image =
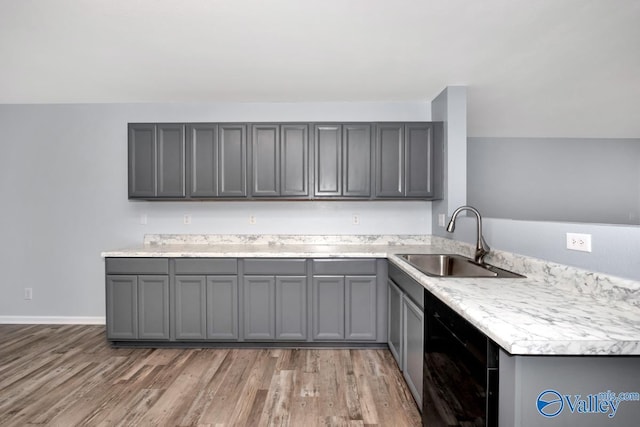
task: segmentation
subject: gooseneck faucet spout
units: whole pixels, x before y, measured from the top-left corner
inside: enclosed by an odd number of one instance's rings
[[[478,210],[471,206],[461,206],[454,211],[446,229],[448,233],[453,233],[455,229],[455,222],[459,213],[465,210],[471,211],[475,214],[477,221],[477,239],[474,260],[478,263],[483,263],[484,257],[489,253],[490,249],[483,236],[482,231],[482,219]]]

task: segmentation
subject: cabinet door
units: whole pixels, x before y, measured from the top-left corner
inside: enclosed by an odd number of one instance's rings
[[[342,196],[370,197],[371,193],[371,125],[343,125],[343,159],[342,182]]]
[[[404,186],[404,126],[401,124],[380,124],[377,126],[376,139],[376,197],[402,197],[405,191]]]
[[[388,345],[399,367],[402,371],[403,347],[402,349],[403,334],[402,323],[403,325],[402,308],[402,292],[390,279],[388,282]]]
[[[434,143],[431,124],[410,124],[406,126],[406,151],[405,155],[406,173],[405,179],[406,197],[426,198],[434,196],[433,169]]]
[[[417,403],[421,406],[422,400],[423,378],[424,342],[424,326],[423,311],[405,296],[403,297],[403,373],[406,381]]]
[[[246,184],[246,164],[247,160],[246,143],[246,126],[235,124],[220,124],[218,127],[218,195],[221,197],[243,197],[247,195]]]
[[[214,124],[196,124],[187,126],[187,173],[189,177],[189,193],[192,198],[209,197],[217,197],[218,180],[217,178],[218,166],[217,140],[218,132],[218,127]]]
[[[377,281],[375,276],[345,276],[345,297],[346,318],[345,331],[347,340],[376,340],[377,336]]]
[[[157,126],[157,197],[185,197],[185,155],[184,126],[177,124],[162,124]]]
[[[280,195],[280,176],[279,172],[280,162],[280,129],[278,125],[253,125],[251,142],[252,152],[252,160],[251,165],[252,173],[251,192],[252,196],[261,197],[271,197]]]
[[[314,129],[315,145],[315,189],[314,194],[317,196],[340,196],[342,189],[342,138],[341,125],[316,125]]]
[[[276,339],[281,340],[306,340],[307,336],[307,283],[306,276],[277,276],[276,279]]]
[[[317,276],[313,278],[313,336],[314,340],[344,340],[344,296],[345,292],[344,287],[344,276]]]
[[[280,137],[280,196],[309,196],[308,175],[308,125],[282,125]]]
[[[128,129],[128,176],[129,198],[144,198],[156,196],[156,152],[157,148],[156,143],[156,126],[152,124],[129,124]]]
[[[207,338],[218,340],[238,340],[238,283],[237,276],[233,275],[225,276],[207,276]]]
[[[108,275],[106,279],[106,326],[108,339],[134,339],[138,338],[138,303],[137,299],[138,295],[137,289],[138,279],[136,275]]]
[[[169,281],[168,276],[138,276],[138,337],[142,339],[169,340]]]
[[[244,276],[244,338],[248,340],[273,340],[275,337],[275,276]]]
[[[173,319],[175,330],[175,338],[178,340],[202,340],[206,338],[206,280],[205,276],[175,276],[174,311]]]

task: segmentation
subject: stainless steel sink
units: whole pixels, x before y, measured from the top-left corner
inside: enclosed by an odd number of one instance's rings
[[[405,260],[410,264],[425,274],[438,277],[483,277],[506,278],[512,278],[525,277],[516,273],[487,264],[478,264],[471,259],[460,255],[450,254],[399,254],[398,256]]]

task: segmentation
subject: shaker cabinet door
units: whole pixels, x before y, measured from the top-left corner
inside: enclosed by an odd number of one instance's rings
[[[247,196],[246,172],[247,156],[246,124],[218,124],[218,195],[221,197],[243,197]]]
[[[174,323],[176,340],[202,340],[206,338],[206,280],[205,276],[196,276],[186,275],[186,276],[175,276],[174,313],[173,319]]]
[[[217,177],[218,165],[217,140],[218,128],[216,124],[195,124],[187,126],[187,156],[186,167],[188,172],[189,193],[192,198],[204,198],[217,196],[218,181]]]
[[[234,341],[238,339],[238,279],[236,275],[231,275],[225,276],[207,276],[207,338],[215,340],[229,340]]]
[[[185,197],[185,150],[184,125],[161,124],[157,126],[157,190],[156,197],[162,197],[181,198]]]
[[[134,339],[138,338],[138,303],[137,299],[138,295],[137,289],[138,283],[138,277],[134,275],[107,275],[106,286],[107,338],[112,340],[125,339]]]
[[[275,339],[275,278],[272,276],[245,276],[244,281],[244,338],[248,340],[271,340]]]
[[[404,124],[378,124],[376,135],[376,196],[381,198],[388,197],[393,198],[402,197],[405,192],[404,180],[405,168],[405,163]]]
[[[307,336],[307,280],[306,276],[276,276],[276,340],[306,340]]]
[[[345,283],[344,276],[318,276],[313,278],[313,336],[314,340],[344,340],[344,309],[345,305],[344,301],[344,289]]]
[[[350,124],[343,126],[343,159],[342,182],[342,195],[352,197],[371,197],[371,126],[367,124]]]
[[[165,340],[169,340],[169,281],[168,276],[138,276],[138,338],[142,339]]]

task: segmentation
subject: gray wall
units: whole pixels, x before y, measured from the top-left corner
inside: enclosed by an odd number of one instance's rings
[[[638,160],[638,140],[587,140],[547,138],[469,138],[468,151],[468,203],[479,208],[484,217],[485,237],[490,246],[494,248],[622,277],[640,280],[640,226],[601,224],[605,217],[629,218],[629,213],[638,210],[640,164]],[[566,250],[566,232],[592,234],[592,252],[588,253]],[[475,221],[470,218],[457,222],[455,238],[470,243],[475,243]],[[585,173],[574,165],[561,166],[573,158],[588,166]]]
[[[0,125],[3,140],[0,158],[0,189],[4,200],[0,206],[0,256],[3,278],[0,282],[0,317],[23,316],[104,317],[104,269],[101,251],[140,244],[145,233],[205,233],[218,234],[249,233],[329,234],[431,234],[431,202],[226,202],[158,203],[127,200],[127,122],[164,121],[405,121],[431,119],[430,103],[424,102],[401,103],[197,104],[100,104],[78,105],[0,105]],[[23,290],[26,286],[33,288],[33,301],[23,300]],[[182,225],[183,214],[192,214],[192,225]],[[140,225],[140,214],[148,215],[148,225]],[[248,225],[248,214],[256,215],[256,225]],[[360,215],[360,225],[352,225],[352,214]]]
[[[442,201],[433,201],[432,224],[433,234],[438,236],[451,237],[438,222],[438,215],[449,216],[457,207],[466,204],[467,184],[467,91],[465,86],[449,86],[438,95],[432,102],[432,117],[434,121],[444,121],[445,152],[444,157],[444,197]]]
[[[565,138],[468,138],[468,201],[489,217],[541,221],[559,221],[613,224],[640,224],[640,139],[587,139]]]

